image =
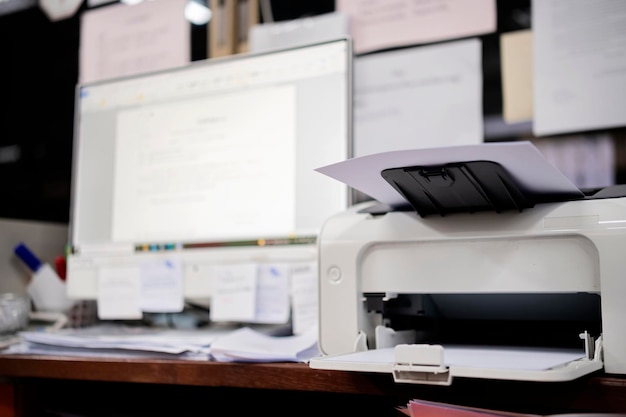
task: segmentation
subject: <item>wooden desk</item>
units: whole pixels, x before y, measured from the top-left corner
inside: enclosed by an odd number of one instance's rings
[[[213,408],[230,410],[229,414],[236,415],[260,411],[269,412],[271,416],[294,415],[304,410],[307,414],[342,413],[371,416],[397,416],[396,406],[405,405],[412,397],[503,410],[542,414],[573,412],[626,412],[626,377],[596,375],[565,383],[536,383],[456,378],[449,387],[412,384],[396,384],[390,375],[384,374],[315,370],[305,364],[289,363],[226,363],[132,358],[126,359],[0,355],[0,381],[16,395],[7,401],[14,407],[13,416],[60,416],[59,411],[89,416],[165,416],[210,413]]]

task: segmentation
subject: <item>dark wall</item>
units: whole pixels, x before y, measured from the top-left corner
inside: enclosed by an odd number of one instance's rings
[[[65,222],[68,218],[73,126],[74,87],[78,72],[79,22],[78,17],[52,23],[38,7],[28,9],[0,17],[0,124],[0,217]]]

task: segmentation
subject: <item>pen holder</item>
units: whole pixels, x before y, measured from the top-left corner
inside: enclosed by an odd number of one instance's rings
[[[65,327],[82,327],[96,323],[97,318],[96,302],[88,300],[73,300],[68,297],[66,283],[49,263],[43,262],[27,247],[23,244],[19,244],[14,249],[15,254],[19,257],[30,270],[32,274],[26,289],[33,305],[32,320],[45,323],[46,327],[56,328]]]
[[[41,311],[59,313],[65,313],[69,311],[74,303],[67,295],[66,283],[61,279],[49,264],[44,263],[33,272],[31,280],[27,286],[27,291],[33,302],[36,311]]]
[[[52,328],[69,327],[74,328],[85,327],[94,324],[97,320],[97,313],[96,302],[93,300],[76,300],[70,299],[67,295],[66,282],[59,277],[49,264],[42,264],[40,268],[33,274],[31,281],[27,287],[27,291],[33,301],[35,313],[39,313],[32,317],[37,320],[45,322],[52,322]]]
[[[76,300],[70,299],[67,295],[66,282],[59,277],[49,264],[42,264],[42,266],[34,273],[30,283],[26,289],[33,302],[35,312],[39,313],[36,318],[41,321],[49,321],[54,323],[51,327],[70,327],[75,328],[84,327],[95,323],[97,319],[97,313],[96,302],[92,300]]]

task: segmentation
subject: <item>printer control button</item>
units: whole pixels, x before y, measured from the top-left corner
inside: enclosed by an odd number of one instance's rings
[[[328,277],[331,282],[336,283],[340,281],[342,273],[341,272],[340,268],[336,266],[333,266],[328,269],[328,274],[327,272]]]

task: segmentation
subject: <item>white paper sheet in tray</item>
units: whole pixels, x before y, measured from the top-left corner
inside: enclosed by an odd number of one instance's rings
[[[393,373],[397,382],[426,383],[444,385],[449,385],[453,377],[465,377],[495,379],[539,381],[565,381],[574,379],[602,368],[602,361],[598,359],[587,359],[585,351],[581,349],[570,349],[526,347],[459,346],[421,345],[400,345],[390,348],[376,349],[360,352],[314,358],[310,361],[310,367],[317,369],[324,369],[387,373]],[[431,374],[444,374],[445,378],[430,379]]]

